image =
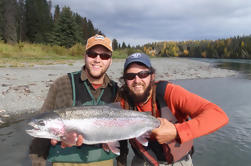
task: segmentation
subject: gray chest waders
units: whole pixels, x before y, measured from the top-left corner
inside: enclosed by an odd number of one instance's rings
[[[93,145],[87,145],[83,144],[83,145],[79,147],[75,146],[68,148],[66,148],[62,149],[59,143],[55,146],[51,146],[49,151],[49,155],[47,159],[47,161],[52,162],[73,163],[87,163],[100,161],[109,160],[117,157],[118,156],[112,153],[113,152],[108,152],[104,151],[101,144]],[[81,104],[85,106],[92,105],[102,105],[106,104],[105,102],[101,100],[101,96],[102,97],[104,93],[104,89],[102,89],[100,94],[96,101],[90,90],[89,86],[88,86],[86,81],[84,81],[84,86],[86,89],[91,99],[90,101],[85,101],[85,102]],[[74,74],[79,74],[79,72],[73,72],[75,73],[70,73],[71,75],[71,79],[73,94],[73,106],[76,106],[76,90],[74,78]]]

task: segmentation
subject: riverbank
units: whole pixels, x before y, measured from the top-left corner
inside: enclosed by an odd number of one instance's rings
[[[80,70],[84,60],[77,60],[68,64],[42,65],[36,65],[32,67],[12,68],[0,68],[0,115],[2,123],[4,123],[21,119],[38,111],[42,105],[50,86],[55,79],[67,73]],[[237,73],[233,71],[213,67],[210,63],[203,62],[182,58],[153,58],[152,63],[153,67],[156,68],[157,75],[156,76],[156,80],[166,80],[173,81],[171,80],[190,79],[210,78],[221,77],[227,77],[236,75]],[[124,61],[123,59],[114,59],[112,65],[108,71],[108,75],[117,82],[122,73],[122,69]]]

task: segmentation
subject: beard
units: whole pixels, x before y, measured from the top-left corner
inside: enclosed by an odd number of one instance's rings
[[[105,71],[103,71],[98,75],[96,75],[96,76],[92,74],[89,68],[85,66],[86,71],[88,74],[90,76],[94,79],[99,79],[103,77],[105,73]]]
[[[151,81],[150,83],[146,88],[143,94],[136,94],[127,87],[128,97],[134,104],[138,104],[143,103],[147,100],[150,94],[152,87],[152,86],[154,82],[155,81]]]

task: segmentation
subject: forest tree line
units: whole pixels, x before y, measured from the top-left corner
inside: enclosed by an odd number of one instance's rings
[[[228,58],[235,59],[251,59],[251,35],[247,36],[243,36],[241,37],[239,36],[225,39],[213,40],[204,40],[188,41],[176,42],[172,41],[166,42],[167,41],[162,42],[158,42],[147,44],[143,46],[144,52],[151,56],[172,57],[185,57],[208,58],[225,58],[230,59]]]
[[[18,42],[24,42],[37,43],[57,45],[67,47],[67,48],[72,46],[76,43],[85,43],[87,39],[91,36],[95,34],[102,34],[102,32],[93,26],[92,21],[86,18],[81,17],[79,14],[72,12],[69,7],[63,7],[61,10],[58,5],[56,6],[53,15],[51,12],[52,5],[51,1],[43,0],[0,0],[0,39],[7,43],[14,44]]]
[[[81,16],[77,13],[72,12],[69,7],[63,7],[60,9],[59,5],[56,5],[52,14],[52,4],[50,0],[0,0],[0,40],[4,41],[5,43],[12,44],[23,42],[46,44],[62,46],[68,48],[72,47],[74,44],[79,43],[86,44],[87,39],[92,36],[96,34],[100,34],[104,35],[99,29],[95,28],[91,20]],[[125,43],[119,44],[116,39],[113,39],[114,48],[129,48]]]
[[[95,28],[91,20],[71,11],[70,7],[64,7],[60,8],[57,4],[54,8],[52,5],[51,0],[0,0],[0,41],[4,41],[5,43],[12,44],[23,42],[62,46],[68,48],[70,48],[76,44],[86,44],[87,39],[95,34],[100,34],[105,35],[99,29]],[[158,42],[146,44],[142,46],[132,46],[128,45],[124,42],[120,43],[115,39],[112,40],[113,50],[122,49],[127,49],[128,54],[133,52],[135,50],[141,50],[150,56],[173,57],[188,57],[211,58],[240,58],[251,59],[251,35],[249,36],[239,36],[226,39],[212,40],[182,41],[183,42],[168,41]],[[54,9],[52,14],[52,8]]]

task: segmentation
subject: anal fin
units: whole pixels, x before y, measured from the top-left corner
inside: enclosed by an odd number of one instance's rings
[[[148,133],[145,133],[139,137],[136,138],[137,141],[144,146],[148,146],[148,139],[146,139],[150,137],[150,132],[146,132]]]

